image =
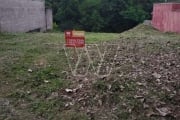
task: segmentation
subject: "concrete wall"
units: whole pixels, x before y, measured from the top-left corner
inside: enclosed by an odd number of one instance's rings
[[[45,5],[44,0],[0,0],[0,31],[3,32],[27,32],[32,30],[39,29],[42,31],[46,30],[46,22],[45,9]]]
[[[46,9],[46,29],[49,30],[53,29],[53,16],[52,9]]]

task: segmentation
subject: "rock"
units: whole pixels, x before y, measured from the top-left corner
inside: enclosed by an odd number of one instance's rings
[[[137,82],[137,85],[140,86],[146,86],[146,83]]]
[[[28,69],[28,72],[33,72],[33,70],[32,69]]]
[[[66,89],[64,90],[68,93],[72,93],[74,91],[71,89]]]
[[[171,110],[170,109],[166,107],[161,107],[163,108],[156,108],[156,109],[159,113],[161,116],[165,117],[167,115],[171,114]]]
[[[83,88],[83,84],[79,84],[78,87],[78,89],[82,89]]]
[[[148,26],[152,26],[151,21],[152,20],[144,20],[143,24]]]
[[[49,81],[48,80],[44,80],[45,83],[49,83]]]
[[[151,74],[157,79],[160,79],[161,77],[161,75],[155,72],[156,73]]]
[[[69,102],[65,104],[65,107],[73,106],[75,104],[73,102]]]

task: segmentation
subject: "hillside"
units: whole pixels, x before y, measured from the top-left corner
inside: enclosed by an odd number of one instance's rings
[[[86,33],[87,49],[76,49],[82,57],[79,60],[73,49],[63,49],[64,39],[63,33],[35,33],[13,34],[1,33],[0,36],[0,110],[0,119],[35,120],[50,120],[48,119],[59,120],[130,120],[134,119],[141,120],[176,120],[180,119],[180,43],[180,35],[173,33],[161,33],[148,26],[140,25],[121,34],[107,33]],[[82,75],[87,72],[86,76],[72,76],[72,72],[69,66],[70,64],[73,71],[77,66],[76,73]],[[78,59],[78,67],[76,64]],[[88,73],[86,70],[88,67]]]

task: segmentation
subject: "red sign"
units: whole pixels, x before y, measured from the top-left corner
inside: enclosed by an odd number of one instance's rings
[[[84,31],[65,31],[65,37],[66,43],[66,47],[84,47],[85,45],[85,38]]]

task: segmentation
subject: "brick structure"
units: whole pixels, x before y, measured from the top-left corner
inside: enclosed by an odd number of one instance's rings
[[[0,0],[0,32],[27,32],[31,31],[36,30],[44,31],[48,29],[52,29],[52,10],[45,10],[45,4],[44,0]]]
[[[173,32],[180,33],[180,3],[157,3],[159,4],[154,4],[153,12],[153,16],[152,23],[153,27],[163,32]]]

